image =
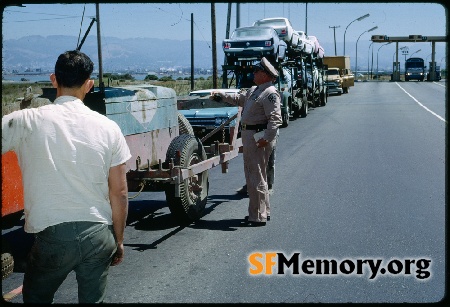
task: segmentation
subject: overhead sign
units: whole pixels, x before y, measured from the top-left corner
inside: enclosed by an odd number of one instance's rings
[[[372,35],[371,40],[374,42],[428,42],[446,42],[448,37],[444,36],[430,36],[414,35],[395,37],[397,36],[377,35]]]

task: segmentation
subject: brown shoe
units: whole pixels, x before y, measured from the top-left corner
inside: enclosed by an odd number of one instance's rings
[[[254,227],[265,226],[266,224],[266,222],[262,222],[246,221],[244,225],[248,227]]]
[[[245,216],[244,218],[245,222],[249,222],[248,221],[249,216]],[[271,217],[270,219],[270,215],[268,216],[267,217],[267,221],[270,221]]]

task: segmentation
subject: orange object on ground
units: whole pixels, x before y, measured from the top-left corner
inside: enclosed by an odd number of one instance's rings
[[[24,201],[23,190],[22,175],[15,152],[10,151],[2,155],[2,161],[1,165],[2,171],[2,203],[1,205],[2,217],[10,214],[18,212],[24,209]]]

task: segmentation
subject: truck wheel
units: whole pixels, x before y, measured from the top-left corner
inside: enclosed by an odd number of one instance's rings
[[[207,200],[209,186],[208,175],[208,171],[205,171],[187,179],[180,183],[180,197],[175,197],[175,184],[167,184],[165,189],[166,199],[169,209],[177,221],[183,224],[191,222],[198,219],[202,216]],[[166,164],[173,158],[175,165],[179,165],[182,167],[188,167],[203,161],[207,158],[205,151],[201,142],[197,137],[187,134],[182,134],[173,139],[168,149],[166,156]]]
[[[185,134],[189,134],[194,135],[194,133],[193,129],[191,125],[184,115],[179,112],[178,113],[178,117],[179,133],[180,135]]]
[[[322,107],[326,105],[327,101],[327,96],[325,92],[321,92],[320,97],[320,104]]]
[[[14,267],[14,260],[12,254],[11,254],[9,246],[7,242],[4,238],[2,238],[1,253],[1,266],[2,280],[6,278],[12,274]]]
[[[283,114],[282,115],[283,119],[282,117],[283,122],[281,126],[282,128],[283,126],[283,128],[288,126],[289,124],[290,110],[288,104],[286,107],[286,112]]]
[[[309,102],[307,101],[305,102],[303,102],[303,104],[300,110],[300,114],[302,118],[303,116],[303,118],[307,116],[308,112],[308,108]]]
[[[321,104],[320,94],[315,94],[314,97],[313,104],[314,102],[314,107],[316,108],[322,105]]]
[[[301,109],[297,106],[299,105],[294,105],[293,110],[293,117],[295,118],[299,118],[301,115]]]

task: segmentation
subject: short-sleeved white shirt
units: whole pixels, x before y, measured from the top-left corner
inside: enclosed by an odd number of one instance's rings
[[[109,198],[108,177],[110,168],[126,162],[132,156],[120,128],[115,122],[85,106],[78,98],[70,96],[60,96],[53,103],[37,108],[20,110],[4,116],[2,120],[2,154],[11,150],[16,152],[22,172],[24,192],[25,231],[31,233],[39,232],[50,226],[65,222],[76,221],[90,221],[112,225],[112,214]]]

